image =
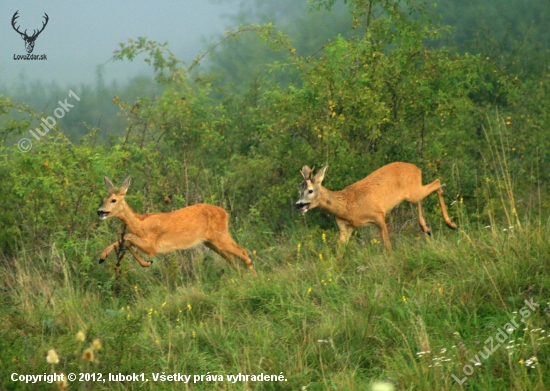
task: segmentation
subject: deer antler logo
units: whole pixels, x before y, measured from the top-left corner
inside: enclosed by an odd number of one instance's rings
[[[14,30],[19,33],[25,42],[25,46],[27,53],[31,54],[34,48],[35,41],[39,35],[44,29],[48,22],[49,18],[45,12],[45,22],[43,22],[42,28],[38,30],[33,30],[33,34],[31,36],[27,35],[26,31],[21,33],[16,25],[16,19],[19,18],[18,11],[12,16],[12,21],[11,23]]]

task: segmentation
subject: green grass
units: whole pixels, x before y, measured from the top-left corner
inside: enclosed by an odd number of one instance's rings
[[[1,386],[5,389],[56,389],[55,385],[40,384],[28,385],[10,380],[11,373],[36,374],[56,372],[73,373],[146,373],[149,383],[88,382],[71,384],[72,389],[367,390],[376,380],[388,380],[399,390],[545,390],[550,384],[549,345],[550,249],[548,224],[526,225],[520,230],[497,228],[460,229],[455,232],[436,226],[431,241],[416,231],[391,234],[395,253],[389,257],[383,250],[374,230],[362,230],[347,246],[338,248],[337,232],[300,228],[283,236],[270,236],[241,227],[237,241],[255,253],[259,277],[255,279],[240,264],[233,270],[211,251],[199,249],[157,257],[152,267],[144,270],[129,255],[124,258],[119,295],[111,295],[114,257],[102,265],[88,263],[102,250],[100,244],[82,243],[71,259],[54,247],[42,252],[25,252],[4,264],[0,274],[2,290],[0,337]],[[188,385],[176,382],[153,382],[152,373],[201,375],[284,374],[285,382],[204,382]],[[485,345],[485,341],[503,328],[530,298],[541,306],[489,357],[476,367],[470,361]],[[93,362],[84,361],[82,353],[96,337],[103,343]],[[476,370],[461,387],[453,378],[463,379],[463,367],[469,363]],[[45,362],[48,349],[56,349],[61,361],[54,366]],[[539,360],[533,369],[526,366],[525,361],[534,356]],[[86,335],[86,342],[77,342],[76,335],[81,329]]]

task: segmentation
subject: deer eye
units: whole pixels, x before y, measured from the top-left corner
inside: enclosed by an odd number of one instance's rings
[[[313,191],[311,188],[308,192],[309,194],[313,193]]]
[[[116,199],[112,199],[111,202],[112,203],[116,203],[117,200]]]

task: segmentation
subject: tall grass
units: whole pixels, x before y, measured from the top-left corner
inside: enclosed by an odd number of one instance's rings
[[[463,377],[462,368],[483,346],[483,342],[510,321],[528,298],[541,305],[539,310],[527,319],[526,328],[515,330],[508,341],[477,369],[465,384],[473,389],[543,390],[548,382],[548,308],[549,266],[548,226],[512,233],[487,231],[463,232],[429,241],[394,238],[396,253],[390,257],[383,253],[380,243],[351,243],[339,258],[334,233],[299,231],[281,240],[277,248],[263,247],[256,250],[261,277],[254,279],[244,270],[227,269],[220,259],[198,250],[183,256],[175,254],[158,261],[148,270],[127,259],[123,266],[121,295],[115,297],[93,285],[80,282],[78,264],[53,251],[41,257],[20,257],[4,267],[0,276],[4,285],[0,350],[3,386],[8,389],[43,389],[43,385],[31,387],[9,381],[11,373],[75,372],[130,373],[176,372],[187,374],[285,374],[287,383],[198,383],[189,389],[256,389],[363,390],[375,379],[388,379],[400,389],[446,390],[460,389],[451,376]],[[144,385],[129,383],[89,384],[72,388],[99,389],[141,389]],[[97,337],[102,341],[102,349],[97,352],[97,362],[86,362],[82,357],[83,350]],[[182,383],[148,383],[145,389],[183,389]],[[60,363],[52,367],[46,360],[46,352],[53,348],[60,355]],[[525,361],[534,356],[539,359],[535,368],[525,367]],[[84,331],[87,337],[85,344],[76,340],[77,331]],[[105,279],[112,271],[112,262],[105,269]],[[297,246],[295,237],[303,238]]]

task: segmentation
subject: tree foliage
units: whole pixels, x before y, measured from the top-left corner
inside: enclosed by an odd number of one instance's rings
[[[467,211],[481,223],[490,217],[478,199],[488,196],[488,178],[495,169],[486,136],[494,129],[502,152],[515,173],[514,182],[527,192],[549,177],[548,87],[538,72],[522,77],[488,56],[457,51],[432,43],[445,32],[425,6],[414,1],[380,0],[348,1],[352,31],[335,36],[313,52],[297,48],[292,38],[271,24],[243,26],[228,34],[220,47],[253,35],[280,56],[267,66],[269,73],[249,73],[250,80],[245,91],[233,91],[206,70],[197,68],[205,53],[191,64],[183,64],[164,44],[141,38],[123,43],[115,53],[115,60],[133,60],[142,56],[155,69],[157,94],[128,99],[135,92],[117,95],[113,99],[121,125],[107,143],[100,135],[112,125],[89,124],[84,127],[88,135],[77,142],[63,131],[66,124],[60,122],[53,133],[36,144],[31,153],[21,153],[9,145],[2,148],[3,197],[16,207],[2,210],[2,246],[8,252],[30,239],[40,243],[55,235],[87,236],[93,221],[93,210],[101,195],[101,176],[106,174],[118,179],[132,173],[140,190],[133,195],[143,211],[168,210],[201,201],[222,205],[232,211],[234,219],[253,219],[272,231],[295,223],[297,215],[292,207],[300,179],[298,172],[301,166],[330,164],[326,182],[329,188],[339,189],[362,178],[381,165],[394,161],[409,161],[421,166],[426,182],[440,176],[448,185],[447,191],[452,200],[464,202]],[[4,97],[0,105],[4,118],[2,133],[4,140],[14,140],[38,123],[41,115]],[[98,87],[95,96],[81,91],[82,101],[75,109],[85,111],[109,94],[109,89]],[[312,7],[330,10],[335,4],[330,1],[312,1]],[[429,200],[426,209],[429,215],[435,208],[435,200]],[[321,213],[318,221],[333,224]],[[218,62],[228,53],[221,50]]]

